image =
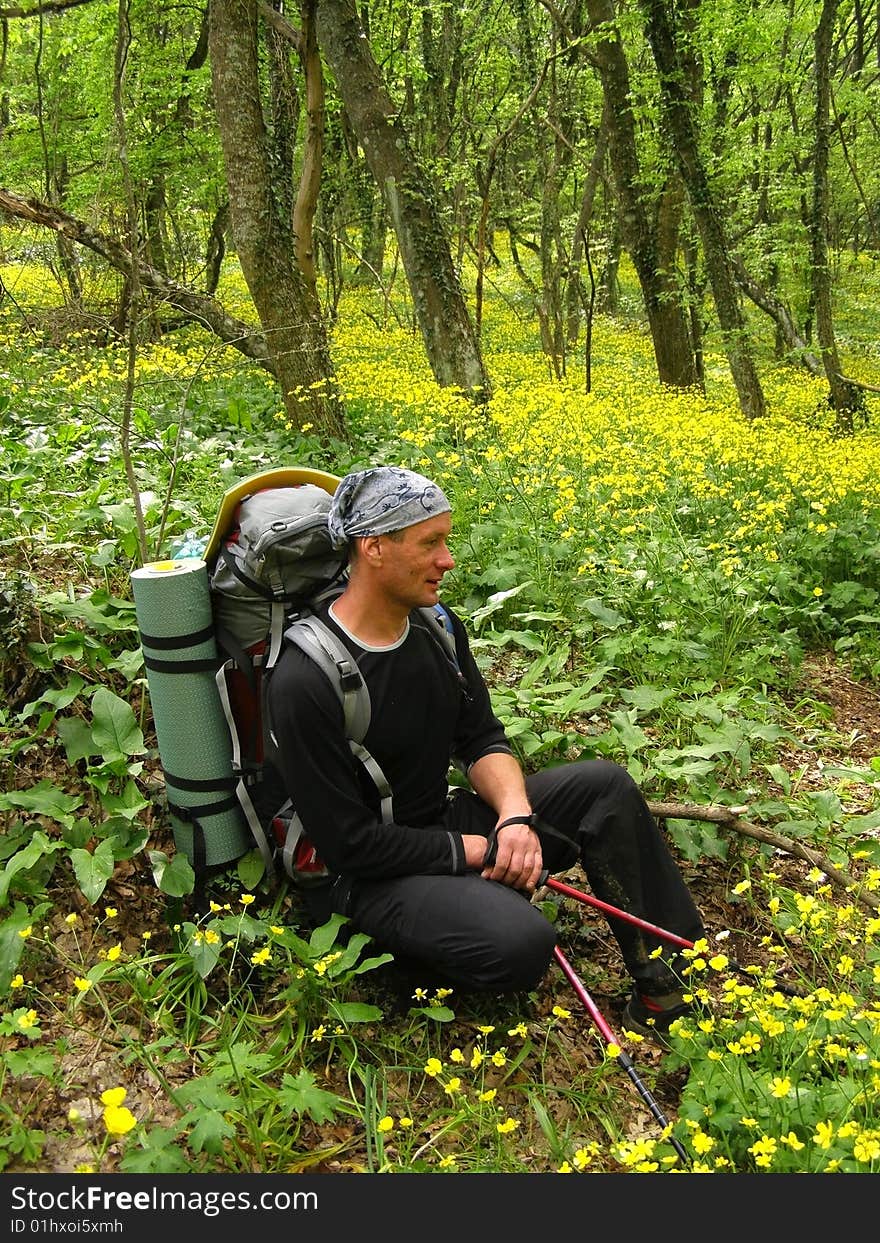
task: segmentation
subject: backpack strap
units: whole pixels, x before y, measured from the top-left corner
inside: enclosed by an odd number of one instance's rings
[[[333,631],[318,617],[313,614],[295,620],[284,633],[284,638],[299,648],[322,669],[339,697],[343,709],[345,733],[352,753],[364,766],[379,793],[381,819],[385,824],[393,820],[392,793],[390,785],[381,767],[363,743],[370,722],[371,706],[368,689],[349,650]]]

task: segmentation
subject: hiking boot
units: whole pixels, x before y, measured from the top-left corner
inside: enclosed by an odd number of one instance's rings
[[[641,1035],[667,1049],[671,1047],[668,1038],[669,1027],[675,1019],[687,1016],[692,1013],[692,1006],[684,1000],[683,992],[678,991],[658,996],[651,996],[640,993],[635,987],[625,1007],[622,1018],[622,1028]]]

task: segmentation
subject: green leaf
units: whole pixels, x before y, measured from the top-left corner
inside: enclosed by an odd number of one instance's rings
[[[333,1120],[343,1103],[338,1096],[317,1086],[315,1076],[309,1071],[304,1069],[294,1077],[287,1073],[283,1076],[281,1089],[278,1094],[278,1102],[281,1107],[299,1115],[307,1114],[315,1123],[320,1124]]]
[[[56,730],[64,747],[68,763],[74,765],[80,760],[89,757],[98,753],[98,748],[93,738],[91,728],[79,717],[60,718],[56,723]]]
[[[309,945],[312,952],[316,957],[320,957],[328,953],[336,942],[339,931],[347,921],[347,917],[334,913],[327,922],[314,930],[309,938]]]
[[[627,624],[627,617],[610,608],[597,598],[591,598],[583,601],[583,605],[605,628],[613,630]]]
[[[72,812],[83,803],[81,797],[67,794],[45,778],[44,780],[27,790],[10,792],[6,794],[0,794],[0,810],[18,807],[37,815],[43,815],[62,824],[68,823]]]
[[[170,896],[181,897],[192,892],[195,885],[195,873],[186,856],[180,852],[171,859],[162,851],[147,851],[157,888]]]
[[[212,1154],[218,1154],[222,1152],[225,1140],[231,1139],[235,1133],[234,1126],[219,1112],[212,1110],[199,1111],[188,1138],[189,1147],[196,1153],[203,1151]]]
[[[27,871],[36,865],[46,856],[67,848],[63,841],[52,841],[41,831],[36,831],[27,846],[20,850],[7,861],[4,871],[0,875],[0,906],[5,905],[8,892],[14,878],[20,872]]]
[[[16,972],[27,940],[19,934],[27,928],[39,922],[51,908],[51,903],[41,902],[31,910],[18,901],[12,911],[0,925],[0,995],[7,995],[10,983]]]
[[[126,756],[145,753],[144,739],[130,704],[105,687],[99,687],[92,699],[93,725],[93,737],[101,755],[107,758],[119,755]]]
[[[112,843],[108,840],[100,841],[93,854],[86,850],[77,848],[70,851],[70,856],[79,887],[92,906],[103,893],[107,882],[112,875],[115,865]]]
[[[330,1001],[327,1011],[341,1022],[348,1024],[353,1023],[378,1022],[383,1018],[383,1011],[377,1006],[364,1003]]]
[[[255,849],[244,855],[237,861],[236,869],[238,877],[246,891],[253,892],[265,874],[265,864],[259,849]]]

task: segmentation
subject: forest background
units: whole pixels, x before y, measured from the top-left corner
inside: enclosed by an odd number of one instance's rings
[[[177,1173],[262,1171],[869,1172],[880,1169],[878,590],[878,88],[880,20],[877,3],[450,2],[307,0],[299,6],[227,0],[192,6],[60,0],[0,8],[2,439],[2,743],[0,1161],[7,1170]],[[598,755],[624,763],[651,799],[713,932],[691,957],[696,1019],[680,1028],[668,1053],[628,1041],[665,1125],[624,1079],[620,1044],[602,1041],[560,974],[527,998],[487,1001],[426,994],[360,940],[306,927],[294,895],[263,877],[252,853],[218,878],[207,915],[192,911],[193,871],[173,846],[129,581],[134,568],[204,540],[225,487],[261,468],[292,463],[339,473],[375,462],[402,462],[439,479],[455,505],[458,564],[447,593],[469,621],[496,706],[527,766]],[[608,928],[546,892],[539,897],[570,957],[613,1024],[626,989]],[[836,718],[832,687],[862,707]]]

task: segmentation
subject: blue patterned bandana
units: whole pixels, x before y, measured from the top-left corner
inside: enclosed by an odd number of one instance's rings
[[[328,517],[330,535],[335,548],[343,548],[351,539],[395,532],[440,514],[451,511],[451,505],[441,489],[425,477],[407,469],[395,467],[377,467],[349,474],[342,479],[334,493]]]

